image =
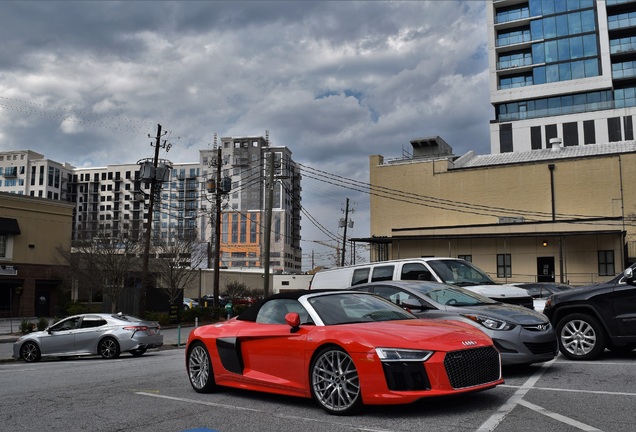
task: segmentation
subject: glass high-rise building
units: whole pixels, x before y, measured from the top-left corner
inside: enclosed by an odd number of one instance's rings
[[[633,116],[636,112],[636,0],[489,0],[487,5],[489,45],[490,99],[495,111],[495,118],[490,123],[491,153],[513,152],[549,148],[556,137],[564,147],[634,140]]]

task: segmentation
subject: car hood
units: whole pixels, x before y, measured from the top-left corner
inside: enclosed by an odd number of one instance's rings
[[[548,323],[547,317],[542,314],[524,307],[502,303],[467,307],[458,307],[446,306],[446,311],[464,315],[468,314],[481,315],[501,320],[518,325],[531,325],[544,324]]]
[[[529,295],[526,290],[509,284],[496,284],[492,285],[481,285],[465,286],[464,288],[490,298],[507,298],[528,297]]]
[[[425,349],[434,350],[447,350],[449,346],[453,349],[492,345],[492,341],[486,334],[470,325],[455,321],[412,319],[414,320],[387,321],[351,324],[345,324],[337,326],[342,330],[349,328],[359,337],[365,338],[377,346],[383,344],[394,347],[408,347],[413,348],[418,346]]]

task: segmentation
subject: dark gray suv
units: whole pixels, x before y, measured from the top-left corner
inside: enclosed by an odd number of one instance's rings
[[[598,358],[606,348],[622,354],[636,349],[636,263],[610,281],[590,286],[577,288],[551,296],[546,302],[544,313],[556,328],[560,351],[565,357],[576,360],[588,360]]]
[[[480,329],[492,339],[496,348],[500,352],[503,365],[527,364],[545,362],[554,358],[558,353],[555,331],[545,315],[521,306],[502,303],[463,288],[429,281],[381,281],[354,286],[348,289],[367,291],[385,298],[409,310],[417,316],[424,319],[443,319],[464,321]]]

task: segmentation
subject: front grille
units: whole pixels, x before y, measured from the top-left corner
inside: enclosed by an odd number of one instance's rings
[[[494,347],[479,348],[448,352],[445,357],[444,365],[452,387],[457,389],[475,386],[495,381],[500,378],[500,359],[499,354]]]
[[[533,343],[525,342],[524,345],[534,354],[550,354],[548,353],[556,354],[558,347],[556,338],[554,341],[549,342],[537,343]]]
[[[423,362],[386,362],[382,363],[386,381],[389,390],[400,391],[425,390],[430,390],[430,383]]]

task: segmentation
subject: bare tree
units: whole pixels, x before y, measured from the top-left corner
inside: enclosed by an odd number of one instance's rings
[[[71,276],[81,286],[90,286],[92,292],[100,291],[111,301],[111,311],[116,312],[118,308],[118,298],[124,288],[127,278],[134,272],[139,271],[140,266],[139,255],[141,248],[138,239],[129,238],[127,233],[110,229],[106,227],[97,231],[89,230],[77,233],[70,252],[60,250],[59,252],[70,265]]]
[[[199,274],[196,269],[207,266],[207,243],[198,242],[195,238],[180,236],[169,240],[155,241],[152,249],[149,267],[150,271],[156,276],[157,282],[157,287],[163,290],[167,295],[171,303],[174,304],[180,299],[181,292],[192,283],[192,282]]]

